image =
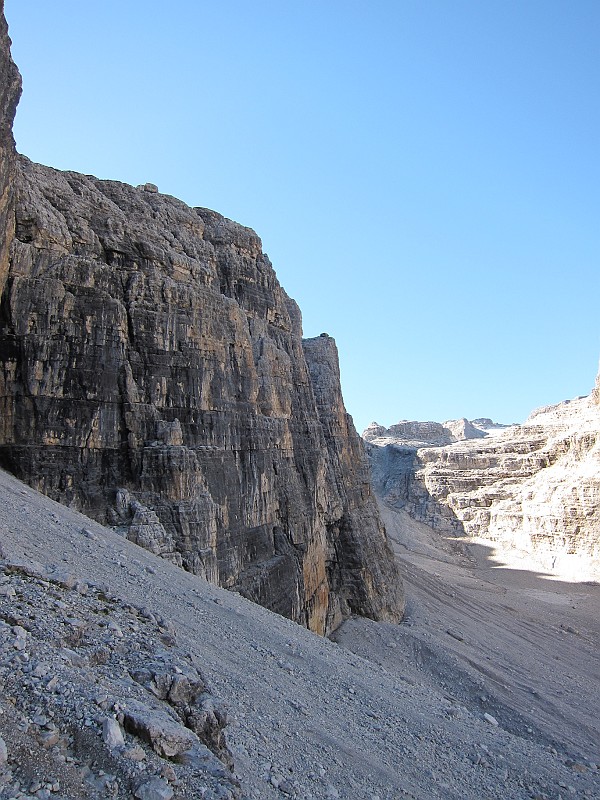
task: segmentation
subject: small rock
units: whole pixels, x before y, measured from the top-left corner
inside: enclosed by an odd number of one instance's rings
[[[110,621],[107,627],[112,633],[119,638],[123,638],[123,633],[119,625],[113,621]]]
[[[171,783],[175,783],[177,780],[177,776],[174,769],[171,765],[168,764],[162,767],[161,773],[161,777],[165,779]]]
[[[4,739],[0,736],[0,767],[6,764],[8,759],[7,747]]]
[[[123,757],[136,762],[140,762],[146,758],[146,754],[142,747],[138,745],[123,751],[122,753]]]
[[[74,617],[65,616],[64,619],[67,624],[72,627],[82,629],[86,628],[86,623],[81,619]]]
[[[77,653],[69,648],[64,647],[60,649],[60,654],[64,660],[70,662],[74,666],[80,668],[84,667],[88,665],[88,658]]]
[[[127,731],[147,741],[160,756],[170,758],[182,755],[198,744],[198,739],[192,731],[175,722],[165,711],[152,709],[137,701],[131,700],[124,712],[124,725]]]
[[[151,193],[156,193],[158,192],[158,188],[155,184],[151,183],[146,183],[140,187],[143,191]]]
[[[48,575],[48,579],[66,589],[73,589],[77,582],[77,578],[72,574],[65,570],[55,570]]]
[[[109,717],[104,720],[102,728],[102,738],[106,745],[111,749],[117,748],[122,746],[125,744],[124,737],[118,722],[113,717]]]
[[[32,673],[33,677],[42,678],[46,676],[50,669],[49,664],[42,662],[37,664]]]
[[[134,796],[140,800],[171,800],[174,794],[173,789],[163,780],[159,778],[154,778],[142,784],[135,792]]]
[[[496,727],[499,725],[498,720],[492,715],[486,712],[487,713],[484,713],[483,717],[487,722]]]
[[[45,749],[49,749],[57,744],[60,737],[58,729],[53,731],[49,731],[39,734],[38,739],[40,743]]]

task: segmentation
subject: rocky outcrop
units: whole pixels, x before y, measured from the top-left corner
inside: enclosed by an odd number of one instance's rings
[[[0,463],[49,496],[122,529],[129,537],[210,581],[237,591],[319,632],[327,633],[352,612],[396,621],[402,614],[402,591],[361,461],[361,444],[343,407],[334,345],[302,344],[300,311],[280,285],[256,233],[204,208],[191,208],[147,184],[140,188],[40,166],[20,157],[15,169],[16,229],[0,316]]]
[[[375,437],[371,428],[369,449],[377,494],[396,507],[403,508],[414,518],[447,535],[489,539],[505,548],[522,550],[533,554],[546,569],[576,574],[580,577],[600,575],[600,412],[595,394],[535,411],[524,424],[502,428],[493,424],[486,427],[489,436],[435,447],[416,444],[380,433]]]
[[[4,744],[4,759],[0,756],[0,783],[3,797],[19,797],[19,788],[36,786],[40,798],[39,788],[49,785],[63,797],[96,800],[103,798],[172,798],[176,785],[178,798],[212,797],[235,800],[243,795],[233,772],[234,761],[226,739],[227,714],[210,691],[188,652],[177,641],[177,632],[169,621],[152,614],[147,607],[136,607],[115,596],[109,596],[107,586],[91,586],[71,573],[50,568],[35,561],[0,558],[0,752]]]

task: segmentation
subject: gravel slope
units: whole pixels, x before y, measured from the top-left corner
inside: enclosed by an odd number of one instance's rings
[[[539,602],[547,614],[527,616],[501,584],[489,580],[489,567],[477,572],[471,562],[458,563],[451,552],[440,557],[434,541],[417,566],[403,562],[409,600],[408,622],[395,626],[352,620],[336,635],[343,647],[319,637],[237,596],[219,589],[155,557],[90,520],[39,495],[5,473],[0,473],[0,542],[5,560],[30,559],[68,571],[92,587],[100,587],[120,611],[143,608],[175,633],[169,656],[197,665],[217,703],[228,708],[227,739],[243,795],[249,798],[346,798],[368,800],[400,798],[463,798],[600,797],[596,727],[598,689],[597,622],[591,603],[598,603],[598,587],[586,586],[575,609]],[[527,640],[549,666],[545,672],[514,655]],[[180,767],[169,762],[165,778],[174,797],[185,796],[185,782],[176,783]],[[16,727],[0,714],[0,732],[7,745],[9,765]],[[131,625],[124,644],[135,648],[139,635]],[[580,633],[561,632],[559,619]],[[46,612],[31,605],[31,618]],[[94,719],[88,728],[101,741]],[[556,698],[554,688],[562,684],[564,696]],[[79,686],[76,667],[71,678],[75,689]],[[528,595],[527,610],[535,605]]]

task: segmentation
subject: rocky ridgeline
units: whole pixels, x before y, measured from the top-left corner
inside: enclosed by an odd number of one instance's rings
[[[386,428],[373,421],[361,435],[367,443],[383,446],[393,443],[417,448],[431,446],[442,446],[470,439],[481,439],[504,430],[510,426],[494,423],[491,419],[483,418],[470,421],[465,418],[457,420],[450,420],[443,423],[431,422],[409,421],[405,420]]]
[[[0,797],[45,800],[64,798],[136,797],[140,800],[168,800],[172,797],[240,798],[239,784],[232,773],[233,761],[225,740],[226,714],[216,706],[192,657],[179,649],[173,626],[147,609],[135,607],[108,593],[105,587],[88,584],[56,565],[48,567],[32,561],[3,559],[0,563]]]
[[[48,496],[124,531],[132,540],[216,584],[232,589],[322,634],[331,631],[352,613],[394,621],[401,619],[403,605],[401,585],[371,491],[361,443],[342,403],[335,341],[326,335],[303,342],[299,308],[283,290],[255,232],[206,209],[189,207],[148,184],[138,187],[40,166],[15,155],[11,126],[20,86],[2,16],[1,161],[0,165],[3,278],[0,319],[0,464]]]
[[[600,575],[600,411],[595,391],[591,396],[537,409],[523,425],[499,426],[488,420],[478,420],[460,426],[466,434],[459,439],[449,423],[401,423],[387,430],[374,424],[365,431],[376,491],[385,501],[408,512],[410,516],[445,534],[487,538],[509,549],[516,549],[534,554],[545,569],[587,577]]]

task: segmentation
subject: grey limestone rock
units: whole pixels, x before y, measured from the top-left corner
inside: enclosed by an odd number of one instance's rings
[[[137,701],[130,701],[124,711],[124,726],[127,731],[141,738],[150,744],[157,754],[165,758],[174,759],[192,748],[199,743],[195,734],[187,728],[176,722],[163,710],[151,708]]]
[[[105,719],[102,726],[102,736],[103,740],[110,749],[121,747],[125,744],[122,731],[116,719],[110,717]]]
[[[174,791],[167,782],[159,778],[154,778],[141,784],[135,792],[134,796],[140,800],[171,800],[174,794]]]
[[[398,621],[403,611],[400,581],[368,483],[361,444],[342,403],[335,345],[326,335],[303,345],[299,310],[282,288],[255,232],[205,208],[191,208],[147,184],[140,188],[40,166],[15,155],[10,126],[21,87],[2,20],[0,215],[3,236],[0,251],[0,464],[42,492],[101,521],[129,528],[128,537],[214,583],[234,590],[320,633],[327,633],[351,613]]]

